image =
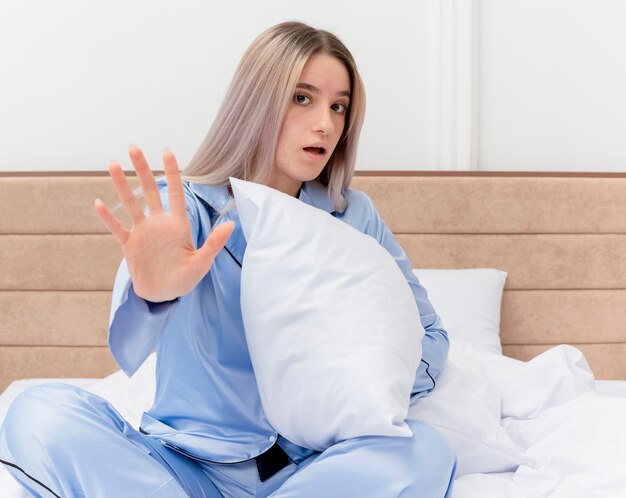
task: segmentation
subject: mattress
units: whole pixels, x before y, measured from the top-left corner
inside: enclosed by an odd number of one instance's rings
[[[451,349],[447,367],[438,379],[437,389],[429,396],[415,401],[410,406],[409,417],[419,419],[433,426],[442,433],[457,454],[458,472],[452,498],[550,497],[557,498],[626,497],[626,472],[623,464],[626,460],[626,381],[596,381],[580,351],[573,347],[563,345],[551,349],[526,363],[500,355],[476,351]],[[28,387],[52,380],[60,380],[86,389],[107,398],[133,426],[138,427],[141,413],[150,407],[154,394],[154,356],[152,355],[131,379],[119,371],[103,379],[29,379],[13,382],[0,397],[0,422],[4,417],[11,401]],[[4,468],[0,468],[0,496],[7,498],[27,497]]]

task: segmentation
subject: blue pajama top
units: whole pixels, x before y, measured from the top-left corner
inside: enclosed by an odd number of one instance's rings
[[[134,293],[125,260],[120,264],[113,291],[108,341],[114,358],[127,375],[132,375],[155,347],[157,352],[155,404],[142,416],[141,429],[163,443],[195,458],[214,462],[231,463],[247,460],[264,452],[277,441],[278,435],[267,419],[262,407],[247,346],[240,307],[240,285],[241,269],[246,243],[236,209],[231,209],[219,217],[219,213],[232,199],[226,187],[183,183],[192,236],[197,248],[202,245],[216,222],[234,221],[235,228],[224,249],[218,253],[209,272],[190,293],[173,302],[155,304],[147,302]],[[303,183],[299,196],[301,201],[326,211],[362,232],[375,238],[395,259],[413,291],[425,331],[422,343],[423,353],[412,394],[424,395],[431,391],[447,357],[449,345],[447,334],[424,289],[413,274],[411,263],[365,193],[349,189],[344,193],[348,202],[344,212],[334,212],[327,188],[316,181]],[[158,180],[164,210],[169,206],[165,180]]]

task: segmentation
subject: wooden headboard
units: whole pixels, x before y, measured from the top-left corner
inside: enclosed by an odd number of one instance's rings
[[[417,268],[497,268],[509,272],[502,307],[501,336],[505,355],[527,360],[555,344],[568,343],[581,348],[599,379],[626,379],[626,175],[396,172],[362,172],[354,178],[353,187],[367,192]],[[109,180],[104,174],[5,174],[0,174],[0,252],[3,270],[0,274],[0,391],[15,379],[33,377],[102,377],[117,369],[106,345],[110,293],[121,253],[115,241],[105,231],[92,209],[94,198],[100,197],[112,207],[117,201]]]

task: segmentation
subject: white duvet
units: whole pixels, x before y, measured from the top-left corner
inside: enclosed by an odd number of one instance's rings
[[[594,389],[594,379],[582,354],[575,348],[568,346],[556,346],[528,362],[521,362],[495,354],[476,352],[469,346],[456,346],[451,349],[448,363],[432,395],[412,402],[409,416],[426,422],[441,430],[458,455],[458,472],[453,498],[492,498],[542,497],[567,498],[626,497],[626,399],[599,395]],[[87,388],[106,398],[137,428],[142,411],[150,406],[154,391],[154,359],[152,355],[131,380],[119,371]],[[5,470],[0,467],[0,495],[4,498],[26,497]],[[4,415],[6,407],[17,387],[0,397],[0,420]]]
[[[438,387],[431,397],[419,400],[411,406],[411,416],[426,421],[439,428],[456,450],[459,460],[458,475],[453,496],[457,498],[516,497],[588,498],[603,497],[626,497],[626,399],[599,395],[594,388],[594,378],[582,353],[571,346],[557,346],[526,363],[497,355],[475,352],[469,347],[464,349],[453,348],[450,355],[449,366],[441,375]]]

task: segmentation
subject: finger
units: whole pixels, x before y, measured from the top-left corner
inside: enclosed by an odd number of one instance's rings
[[[210,267],[214,259],[221,249],[223,248],[233,231],[235,226],[234,222],[230,221],[221,224],[214,229],[209,236],[202,247],[198,251],[198,257],[207,267],[205,273]]]
[[[187,218],[185,197],[179,170],[175,156],[171,151],[166,150],[163,155],[164,168],[167,180],[171,214]]]
[[[163,210],[156,182],[147,162],[141,150],[137,146],[132,146],[129,150],[129,155],[137,173],[146,202],[146,204],[151,214],[157,214],[163,212]]]
[[[115,237],[122,246],[128,239],[130,233],[115,216],[114,217],[108,208],[100,199],[95,199],[94,206],[96,212],[106,227]]]
[[[125,210],[129,216],[133,224],[139,223],[144,217],[142,208],[139,202],[131,190],[126,178],[126,177],[118,163],[112,162],[109,167],[109,172],[117,192],[119,198]]]

